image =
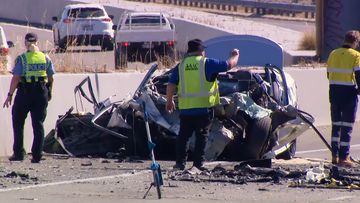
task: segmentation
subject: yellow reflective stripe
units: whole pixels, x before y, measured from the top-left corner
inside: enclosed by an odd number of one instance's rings
[[[181,96],[185,95],[185,82],[184,77],[185,79],[184,74],[184,63],[185,59],[183,60],[182,61],[179,66],[179,80],[181,88],[181,92],[180,90],[179,94],[180,92],[179,96]]]
[[[329,67],[328,69],[327,67],[327,72],[332,73],[346,73],[350,74],[353,73],[353,69],[347,68],[339,68]]]
[[[332,126],[333,125],[341,126],[342,122],[332,122]]]
[[[330,80],[330,85],[338,85],[349,86],[353,86],[356,85],[352,82],[337,81],[332,80],[331,82]]]
[[[340,141],[340,137],[332,137],[331,140],[333,142],[339,142]]]
[[[340,142],[340,146],[346,146],[344,147],[350,146],[349,142]]]
[[[43,77],[47,76],[46,71],[28,71],[26,75],[27,76],[38,76]]]
[[[342,126],[349,127],[353,127],[354,123],[348,122],[342,122]]]
[[[354,67],[354,72],[359,71],[360,71],[360,67],[358,66],[356,67]]]
[[[206,94],[208,92],[205,92],[205,83],[206,79],[205,70],[205,64],[204,66],[205,62],[205,57],[201,57],[199,65],[199,73],[200,73],[199,75],[200,79],[199,77],[200,85],[200,91],[198,93],[199,96],[202,95]]]
[[[349,127],[353,127],[354,123],[349,122],[345,122],[339,121],[337,122],[332,122],[332,125],[340,126]]]

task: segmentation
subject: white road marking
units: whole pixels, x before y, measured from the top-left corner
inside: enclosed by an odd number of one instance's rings
[[[341,196],[343,197],[339,197],[327,199],[330,201],[340,201],[345,200],[352,199],[356,196]]]
[[[326,148],[326,149],[309,150],[301,151],[297,151],[296,153],[297,155],[302,154],[316,153],[319,152],[326,152],[330,150]],[[358,148],[360,147],[360,144],[355,144],[357,145],[351,145],[350,149],[351,147],[351,149]]]
[[[117,175],[98,177],[90,178],[71,180],[63,181],[47,183],[35,185],[31,185],[22,187],[8,188],[4,189],[0,189],[0,193],[5,192],[23,190],[36,188],[40,188],[49,186],[62,185],[75,183],[92,182],[102,180],[117,178],[124,177],[128,177],[152,172],[149,170],[145,170],[135,173],[126,173]]]

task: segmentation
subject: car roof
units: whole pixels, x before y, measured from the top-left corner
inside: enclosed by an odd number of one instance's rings
[[[158,16],[163,13],[159,12],[130,12],[132,13],[128,13],[132,16]]]
[[[97,4],[68,4],[70,5],[66,5],[65,8],[71,9],[78,8],[99,8],[103,9],[105,8],[101,5]]]

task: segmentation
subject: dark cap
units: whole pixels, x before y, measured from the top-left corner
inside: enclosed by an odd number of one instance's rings
[[[345,34],[344,40],[344,43],[352,43],[356,41],[359,41],[360,40],[360,36],[359,31],[353,30],[349,31]]]
[[[25,41],[30,42],[37,42],[38,40],[38,38],[36,34],[34,33],[27,33],[25,36]]]
[[[189,53],[199,51],[204,51],[204,50],[206,47],[202,41],[203,40],[197,39],[192,39],[194,40],[190,40],[188,43],[188,50],[187,52]]]

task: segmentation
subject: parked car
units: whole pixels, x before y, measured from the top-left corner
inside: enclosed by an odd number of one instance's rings
[[[12,70],[11,69],[11,61],[12,63],[11,57],[9,52],[9,48],[13,47],[14,45],[12,41],[7,41],[4,30],[0,25],[0,72]]]
[[[113,22],[112,23],[113,16],[108,15],[104,7],[100,5],[96,4],[72,4],[64,7],[64,8],[60,15],[52,18],[56,22],[52,28],[53,33],[54,43],[61,51],[65,51],[69,46],[92,45],[100,45],[102,51],[109,50],[113,50],[113,43],[114,31],[112,30]]]
[[[314,122],[314,118],[309,114],[297,110],[297,99],[295,82],[290,75],[284,71],[282,65],[283,55],[282,48],[277,44],[267,39],[255,36],[241,35],[216,38],[205,42],[207,47],[206,51],[210,56],[214,54],[221,58],[227,57],[231,48],[239,48],[250,53],[241,53],[242,58],[257,53],[255,57],[250,56],[239,63],[237,67],[218,76],[221,103],[215,109],[215,117],[206,147],[205,154],[207,160],[250,160],[279,158],[290,159],[294,156],[296,149],[296,138],[309,128],[309,123]],[[70,111],[58,121],[53,135],[67,153],[76,156],[92,154],[101,154],[121,148],[129,155],[137,155],[143,157],[147,157],[149,153],[147,143],[142,104],[146,106],[149,119],[152,139],[156,145],[155,154],[158,159],[175,159],[175,146],[180,127],[178,110],[170,114],[165,110],[166,100],[166,87],[172,71],[158,72],[156,63],[149,70],[131,98],[127,98],[120,102],[113,103],[108,99],[102,102],[98,102],[92,90],[91,80],[88,78],[81,82],[75,89],[75,95],[78,91],[85,99],[94,104],[94,114],[90,113],[85,115],[73,114]],[[189,142],[190,152],[194,147],[194,135]],[[88,82],[88,91],[84,91],[83,86]],[[259,66],[265,61],[272,63]],[[88,96],[85,92],[91,93]]]
[[[176,41],[175,26],[170,17],[160,12],[130,12],[122,15],[117,26],[114,26],[115,34],[115,64],[117,68],[126,67],[128,61],[139,61],[145,63],[147,63],[158,60],[162,58],[167,58],[164,60],[174,60],[175,54],[175,45]]]

